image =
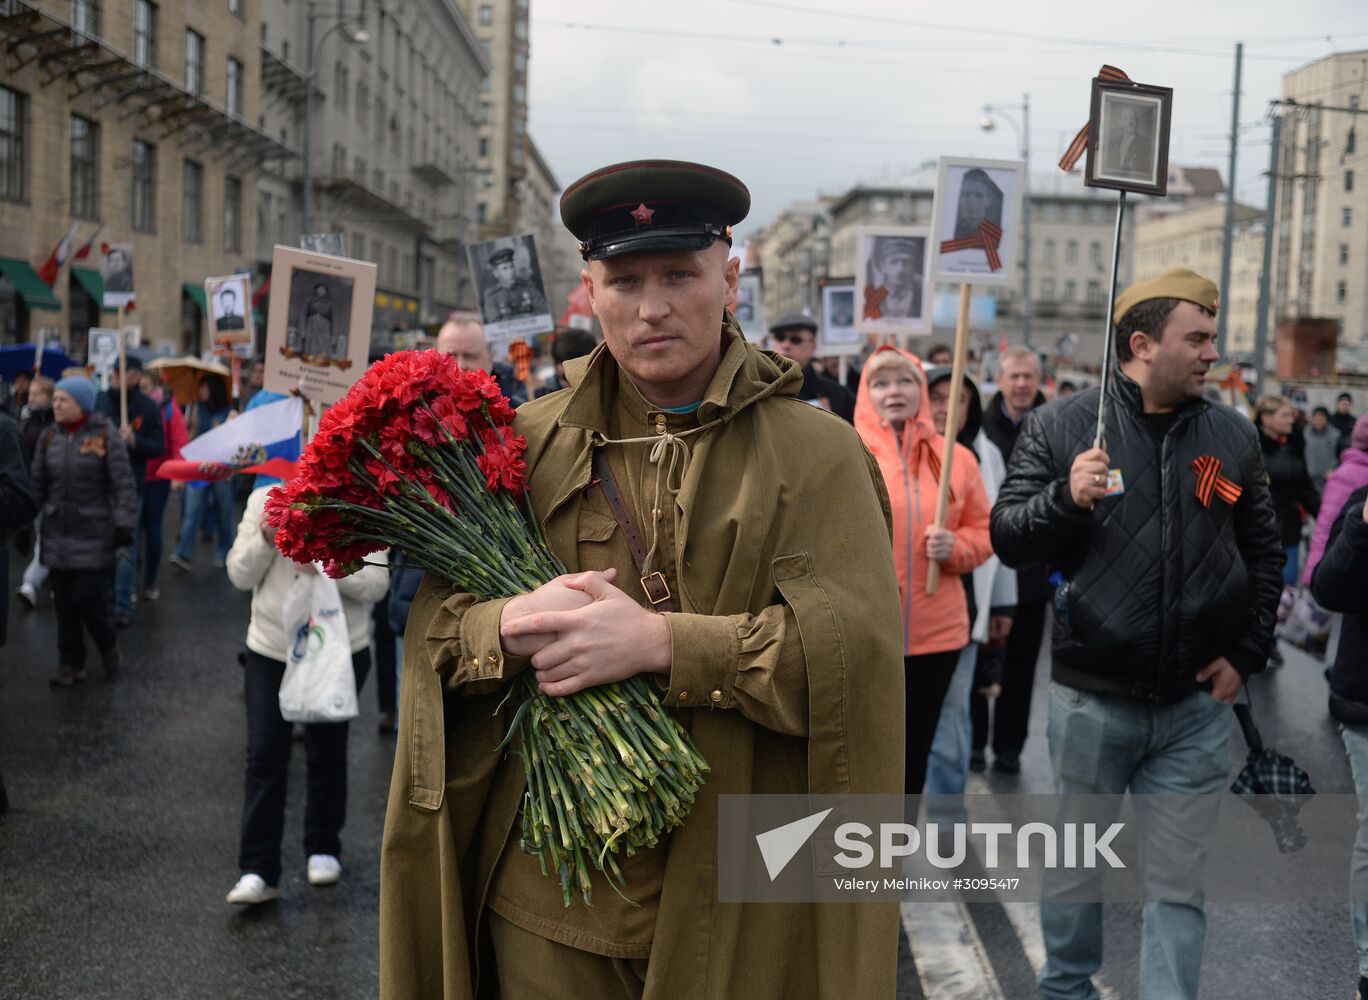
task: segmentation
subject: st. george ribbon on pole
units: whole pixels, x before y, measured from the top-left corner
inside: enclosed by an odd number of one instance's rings
[[[1114,313],[1117,290],[1117,281],[1123,219],[1126,202],[1126,193],[1123,189],[1119,194],[1115,228],[1112,266],[1107,306],[1104,347],[1097,420],[1096,434],[1094,442],[1094,447],[1105,448],[1105,407],[1113,360]]]

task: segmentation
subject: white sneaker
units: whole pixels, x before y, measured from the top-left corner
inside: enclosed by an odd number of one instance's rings
[[[243,875],[226,897],[228,904],[255,905],[277,899],[280,894],[278,888],[268,886],[262,877],[254,873],[249,873]]]
[[[310,885],[319,886],[335,884],[341,879],[342,869],[337,856],[322,854],[309,855],[307,866],[307,878]]]
[[[36,608],[37,598],[37,592],[35,588],[29,584],[24,583],[17,589],[16,596],[31,610]]]

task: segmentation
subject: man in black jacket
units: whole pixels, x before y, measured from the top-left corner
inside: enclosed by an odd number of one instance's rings
[[[0,581],[8,581],[8,532],[30,525],[37,512],[24,459],[19,428],[9,416],[0,412]],[[6,639],[8,602],[0,598],[0,647],[4,646]],[[0,816],[8,811],[9,803],[2,776],[0,774]]]
[[[1145,888],[1168,887],[1145,907],[1140,970],[1147,996],[1196,997],[1204,936],[1201,872],[1220,797],[1230,772],[1230,704],[1249,674],[1264,668],[1272,641],[1283,559],[1258,440],[1251,424],[1232,410],[1203,400],[1206,373],[1219,356],[1215,348],[1217,287],[1192,271],[1177,269],[1127,289],[1117,300],[1115,346],[1119,362],[1106,403],[1105,450],[1094,441],[1100,391],[1096,387],[1048,405],[1027,416],[991,518],[993,548],[1009,567],[1043,564],[1062,577],[1056,592],[1049,739],[1056,786],[1068,815],[1088,797],[1161,794],[1190,811],[1181,824],[1146,824],[1145,857],[1168,868],[1159,881],[1147,863]],[[1041,995],[1051,998],[1096,996],[1090,981],[1102,958],[1100,902],[1045,902],[1040,909],[1047,959],[1040,975]],[[1047,875],[1047,895],[1067,882],[1074,899],[1097,900],[1096,870]]]
[[[1019,757],[1027,738],[1034,680],[1051,592],[1042,565],[1023,567],[1017,574],[1017,601],[1012,628],[999,664],[1001,675],[999,695],[991,701],[976,690],[972,698],[973,746],[971,769],[983,771],[986,761],[984,752],[989,738],[989,710],[992,706],[993,769],[1012,775],[1020,771]],[[997,376],[1000,389],[983,414],[983,432],[1001,453],[1004,463],[1009,462],[1027,414],[1047,402],[1040,388],[1042,373],[1039,357],[1030,347],[1018,345],[1008,348],[999,359]]]
[[[1329,713],[1338,723],[1349,760],[1360,805],[1360,817],[1368,800],[1368,599],[1368,486],[1352,492],[1336,519],[1323,557],[1316,567],[1312,581],[1313,596],[1325,609],[1344,613],[1340,642],[1330,676]],[[1368,825],[1361,818],[1352,856],[1351,889],[1353,926],[1359,960],[1358,997],[1368,999]]]
[[[139,389],[143,367],[141,361],[131,355],[125,359],[125,371],[122,376],[117,365],[110,375],[110,388],[100,395],[96,411],[107,417],[118,427],[127,452],[140,510],[145,486],[147,461],[162,456],[165,446],[165,435],[159,405]],[[137,554],[141,540],[135,535],[131,543],[121,548],[117,554],[114,593],[114,621],[119,628],[131,625],[131,612],[137,579]],[[121,424],[122,409],[120,384],[126,384],[127,408],[127,424]]]
[[[803,385],[798,394],[799,399],[820,405],[853,424],[855,399],[837,380],[817,371],[812,361],[816,351],[818,326],[812,317],[801,314],[792,314],[784,317],[770,327],[770,340],[774,351],[800,365],[803,375]]]

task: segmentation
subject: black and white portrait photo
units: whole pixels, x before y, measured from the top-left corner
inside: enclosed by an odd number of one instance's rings
[[[529,234],[476,243],[468,246],[468,257],[487,337],[493,340],[509,340],[549,331],[553,328],[551,312],[545,291],[534,237]]]
[[[732,312],[747,339],[754,343],[762,343],[767,335],[764,311],[762,274],[757,271],[741,273],[738,278],[736,300]]]
[[[208,315],[209,342],[206,349],[212,352],[231,351],[241,357],[252,357],[254,344],[254,329],[251,298],[251,277],[245,273],[207,278],[205,282],[205,292]]]
[[[864,337],[855,329],[855,284],[848,279],[840,283],[833,282],[822,285],[821,297],[823,322],[819,339],[822,353],[835,355],[853,353],[858,353]]]
[[[342,233],[303,234],[300,239],[300,248],[316,253],[324,253],[336,256],[345,256],[345,239]]]
[[[1003,285],[1015,280],[1014,267],[1019,225],[1023,168],[1022,161],[994,161],[941,157],[933,213],[934,226],[932,280],[937,282]]]
[[[1093,109],[1093,128],[1089,148],[1086,180],[1089,185],[1159,195],[1166,191],[1171,90],[1127,83],[1094,80]]]
[[[347,358],[353,288],[353,282],[346,277],[299,269],[292,273],[289,289],[290,304],[286,346],[307,363],[323,364]]]
[[[133,247],[129,243],[111,246],[105,257],[103,268],[103,308],[116,309],[127,305],[134,297]]]
[[[928,290],[929,230],[925,227],[862,227],[857,234],[857,274],[852,302],[854,326],[859,332],[886,334],[916,334],[930,332]]]

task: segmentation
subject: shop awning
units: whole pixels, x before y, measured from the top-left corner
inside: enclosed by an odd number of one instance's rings
[[[201,311],[207,313],[207,304],[205,292],[202,285],[187,282],[183,284],[183,291],[196,305]]]
[[[49,288],[26,261],[0,257],[0,274],[11,283],[30,309],[39,310],[61,311],[62,305]]]
[[[103,307],[103,281],[102,276],[99,272],[92,269],[72,267],[71,271],[72,275],[87,294],[102,311],[115,312],[118,310]]]

